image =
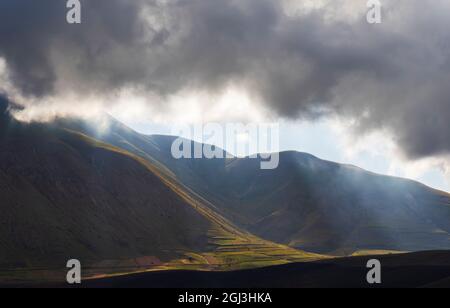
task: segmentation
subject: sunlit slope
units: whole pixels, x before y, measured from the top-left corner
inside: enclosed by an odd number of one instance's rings
[[[153,159],[140,157],[118,148],[115,149],[133,157],[144,165],[188,204],[204,217],[211,222],[211,226],[207,233],[209,251],[203,250],[183,251],[184,257],[180,259],[176,259],[159,266],[153,268],[153,270],[176,269],[219,270],[229,270],[258,267],[295,262],[310,261],[326,258],[325,256],[290,248],[284,245],[261,239],[237,227],[231,222],[216,212],[216,206],[180,182],[173,173]]]
[[[55,125],[43,124],[20,124],[3,113],[1,123],[0,140],[0,282],[10,281],[12,276],[20,280],[36,278],[23,269],[42,269],[49,271],[63,268],[68,259],[76,258],[81,260],[87,275],[110,274],[151,269],[186,268],[209,270],[226,270],[317,259],[321,257],[262,240],[237,228],[226,219],[214,212],[211,204],[179,183],[175,178],[157,165],[125,150],[97,140],[82,133]],[[45,274],[54,278],[61,276]]]
[[[177,250],[183,256],[153,267],[149,270],[189,269],[200,270],[231,270],[260,267],[297,262],[305,262],[323,259],[329,257],[295,249],[259,238],[237,227],[231,222],[215,211],[216,207],[204,198],[178,181],[175,175],[159,164],[150,161],[119,148],[113,148],[117,151],[134,158],[147,168],[184,201],[210,222],[207,234],[208,242],[206,249]],[[110,148],[110,145],[97,142],[97,146]],[[146,270],[142,266],[135,271]],[[84,138],[88,136],[80,135]],[[95,267],[92,272],[96,272]]]
[[[305,153],[289,152],[281,153],[279,169],[273,170],[260,170],[260,161],[252,159],[173,159],[170,152],[173,137],[140,135],[112,119],[109,132],[100,137],[115,145],[128,150],[160,165],[187,187],[209,201],[213,209],[243,229],[268,240],[319,253],[351,254],[363,251],[409,251],[450,249],[450,198],[448,194],[431,189],[416,182],[374,174],[355,167],[321,160]]]

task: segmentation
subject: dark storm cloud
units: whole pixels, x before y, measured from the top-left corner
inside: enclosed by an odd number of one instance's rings
[[[391,130],[406,153],[413,158],[431,156],[450,152],[450,42],[450,6],[447,1],[384,0],[384,19],[382,25],[371,25],[366,22],[364,10],[358,18],[342,18],[330,19],[325,8],[303,13],[287,15],[280,1],[264,0],[83,0],[82,25],[68,25],[65,21],[65,0],[2,0],[0,4],[0,55],[5,58],[14,85],[28,96],[45,97],[67,88],[80,93],[105,93],[128,87],[132,87],[161,95],[173,94],[186,89],[217,91],[232,83],[244,87],[279,115],[287,117],[311,117],[331,113],[358,119],[355,129],[361,132],[382,128]],[[344,14],[338,10],[333,13],[337,16]]]
[[[83,23],[79,25],[69,25],[66,21],[66,0],[5,0],[0,2],[0,55],[6,59],[13,83],[26,95],[45,96],[53,93],[58,80],[67,77],[86,86],[89,82],[92,88],[104,86],[110,87],[123,85],[124,83],[138,81],[143,77],[142,59],[132,59],[133,53],[140,49],[145,48],[148,43],[143,41],[152,30],[140,18],[143,1],[106,0],[82,1],[82,15]],[[152,5],[152,1],[145,1],[146,5]]]

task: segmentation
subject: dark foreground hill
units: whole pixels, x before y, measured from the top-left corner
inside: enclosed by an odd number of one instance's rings
[[[378,256],[374,257],[380,260],[382,265],[382,284],[375,286],[367,284],[366,276],[368,271],[365,264],[373,257],[355,257],[307,263],[297,263],[264,268],[230,272],[210,272],[176,271],[146,273],[110,278],[99,279],[83,282],[82,287],[97,288],[114,287],[119,288],[123,287],[152,288],[360,288],[373,287],[396,288],[414,288],[427,287],[446,288],[450,287],[450,252],[423,252],[410,254]]]

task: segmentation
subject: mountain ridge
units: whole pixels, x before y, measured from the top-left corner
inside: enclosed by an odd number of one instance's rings
[[[228,159],[232,160],[237,159],[255,159],[251,156],[270,155],[298,155],[315,159],[322,162],[327,163],[333,164],[352,169],[352,168],[376,176],[386,177],[387,178],[401,180],[409,182],[423,186],[428,189],[432,190],[443,195],[450,197],[450,192],[432,187],[420,181],[404,177],[398,176],[389,175],[369,170],[350,163],[342,163],[326,159],[321,158],[313,154],[307,152],[295,150],[284,150],[279,152],[257,153],[252,155],[248,155],[243,157],[237,157],[231,154]],[[164,139],[169,141],[173,141],[179,137],[172,135],[154,134],[141,134],[147,137],[153,140]],[[200,144],[199,142],[191,140],[185,138],[181,138],[184,140],[193,144]],[[218,147],[217,147],[225,153],[229,153],[224,150]],[[133,130],[135,133],[140,134],[138,131]],[[201,145],[211,146],[212,145],[206,144]]]
[[[310,154],[290,151],[280,153],[281,168],[271,171],[259,171],[259,160],[246,158],[202,160],[172,159],[169,151],[171,142],[177,137],[153,136],[145,136],[150,143],[157,144],[158,151],[154,152],[153,146],[142,144],[136,145],[141,151],[149,153],[174,173],[184,183],[216,205],[221,214],[235,222],[241,227],[269,240],[320,253],[350,254],[360,250],[375,249],[407,251],[437,249],[443,247],[449,248],[448,223],[438,216],[449,217],[449,193],[436,190],[416,181],[376,174],[351,165],[344,165],[320,159]],[[350,189],[348,194],[354,196],[347,201],[337,190],[333,193],[347,204],[347,214],[339,214],[340,220],[329,217],[327,224],[335,220],[341,224],[332,228],[348,227],[353,210],[349,208],[350,203],[356,204],[360,210],[360,219],[373,220],[363,213],[375,205],[381,209],[371,213],[380,217],[378,224],[389,226],[388,234],[378,236],[384,239],[369,245],[355,244],[344,244],[350,247],[331,247],[327,244],[323,247],[305,246],[304,240],[299,241],[294,238],[288,240],[275,234],[287,224],[274,221],[272,227],[265,226],[279,213],[266,210],[266,214],[255,212],[250,208],[263,210],[265,202],[279,203],[285,196],[284,184],[290,188],[288,193],[293,194],[297,187],[302,191],[310,194],[316,204],[320,204],[322,199],[331,194],[334,189],[315,193],[313,188],[325,184],[339,187],[343,191]],[[405,225],[399,221],[396,224],[388,214],[380,215],[384,203],[389,204],[408,221],[415,222],[404,230],[410,229],[406,234],[410,233],[411,240],[396,238],[397,225]],[[326,179],[333,175],[347,180],[347,188],[337,181],[333,182]],[[253,196],[266,196],[262,199],[245,200],[255,187],[264,187],[268,187],[253,192]],[[370,184],[361,187],[368,194],[359,193],[356,187],[365,181]],[[313,238],[324,228],[313,228],[309,236]],[[323,183],[314,179],[318,171],[323,173]],[[292,222],[292,232],[296,233],[296,226],[305,225],[299,222]],[[444,233],[434,231],[434,224],[444,228]],[[303,178],[295,178],[294,170],[304,173]],[[269,195],[277,190],[284,192],[276,198]],[[299,215],[294,212],[283,219],[289,219]],[[254,179],[265,178],[265,182],[254,182]],[[330,239],[329,242],[340,243],[340,239]],[[288,182],[297,180],[297,185],[293,186]],[[435,241],[427,239],[427,231]],[[315,238],[312,242],[328,241]],[[380,196],[387,200],[376,201]],[[247,216],[241,214],[249,209]],[[376,231],[366,230],[370,235]],[[429,230],[422,233],[415,230]],[[301,196],[291,198],[301,200]],[[335,209],[329,206],[327,211]],[[395,244],[402,241],[407,244]],[[283,185],[280,178],[285,178]],[[433,210],[427,214],[428,208]],[[428,220],[435,221],[427,224]],[[416,245],[415,241],[423,244]],[[372,203],[372,206],[364,205]]]
[[[140,134],[111,118],[110,128],[112,133],[97,137],[106,142],[125,149],[160,165],[182,183],[213,204],[212,209],[233,222],[239,227],[265,239],[304,250],[328,254],[347,255],[363,251],[379,250],[402,251],[432,250],[450,247],[450,225],[446,218],[450,216],[450,197],[447,193],[435,190],[415,181],[372,173],[357,167],[319,159],[311,154],[289,151],[280,153],[280,167],[274,170],[260,170],[259,160],[247,158],[199,159],[174,159],[170,151],[172,142],[178,137],[157,135],[151,136]],[[84,128],[88,134],[95,134],[96,128],[88,125]]]
[[[376,174],[351,165],[344,165],[320,159],[308,153],[290,151],[280,152],[280,167],[274,170],[260,170],[260,160],[240,157],[217,159],[174,159],[170,153],[171,143],[178,137],[157,135],[150,136],[140,134],[109,116],[104,117],[107,129],[99,129],[94,122],[89,122],[79,119],[68,119],[60,118],[50,123],[40,124],[19,124],[14,120],[3,121],[3,147],[10,130],[16,127],[34,127],[28,131],[33,143],[40,139],[37,128],[54,138],[57,131],[69,134],[79,143],[69,149],[75,153],[85,146],[81,139],[95,148],[99,147],[133,159],[150,171],[165,186],[209,221],[218,224],[222,231],[228,229],[241,243],[244,238],[261,243],[260,238],[271,243],[275,242],[292,248],[321,254],[348,255],[365,251],[410,251],[450,249],[450,195],[430,188],[418,182]],[[21,149],[21,155],[29,155],[34,152]],[[88,145],[87,155],[92,152]],[[3,117],[8,108],[4,108]]]
[[[41,280],[50,277],[66,277],[52,271],[64,267],[68,259],[78,258],[91,275],[156,268],[165,269],[186,267],[207,270],[213,268],[243,268],[321,258],[321,256],[297,250],[261,239],[237,227],[214,211],[211,205],[204,205],[207,201],[182,185],[174,176],[152,161],[88,135],[81,131],[62,126],[57,123],[21,123],[10,117],[6,107],[1,114],[0,137],[0,234],[0,281],[28,279],[42,274]]]

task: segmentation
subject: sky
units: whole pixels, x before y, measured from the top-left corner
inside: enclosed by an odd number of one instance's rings
[[[156,133],[181,123],[230,122],[256,123],[275,122],[281,125],[280,148],[309,152],[324,159],[353,164],[375,172],[417,179],[431,186],[449,191],[450,163],[450,6],[449,0],[381,0],[382,23],[372,24],[367,22],[368,0],[133,0],[81,0],[81,24],[68,24],[66,17],[68,10],[63,0],[1,0],[0,5],[0,92],[25,108],[15,116],[22,121],[50,121],[56,116],[77,116],[86,117],[105,112],[112,114],[141,132]]]

